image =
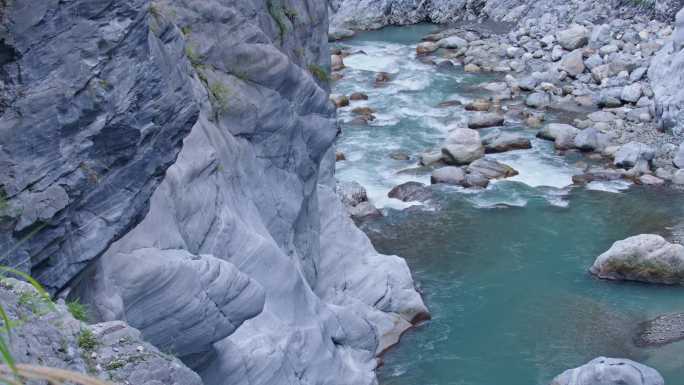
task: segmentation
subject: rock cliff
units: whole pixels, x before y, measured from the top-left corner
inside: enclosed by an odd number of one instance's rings
[[[338,132],[334,105],[329,100],[330,55],[327,44],[328,17],[326,4],[315,0],[195,0],[86,0],[66,2],[9,2],[2,11],[1,52],[0,184],[3,191],[1,249],[12,251],[0,261],[32,273],[52,291],[86,303],[97,322],[126,322],[139,331],[143,339],[178,357],[200,374],[205,384],[374,384],[377,354],[398,341],[401,333],[428,315],[405,262],[399,257],[380,255],[352,222],[335,192],[334,141]]]

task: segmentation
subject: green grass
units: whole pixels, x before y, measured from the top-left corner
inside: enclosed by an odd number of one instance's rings
[[[288,26],[287,23],[288,17],[284,8],[280,4],[276,4],[274,0],[268,0],[268,9],[269,13],[275,22],[279,30],[279,37],[282,45],[285,36],[288,30]]]
[[[321,82],[325,83],[329,82],[330,78],[328,73],[324,68],[320,66],[315,64],[311,64],[308,68],[311,73],[315,77]]]
[[[72,314],[72,316],[76,319],[83,322],[89,322],[90,317],[89,312],[86,306],[80,303],[78,299],[77,300],[69,301],[66,303],[68,311]]]
[[[187,57],[191,63],[195,68],[200,67],[202,64],[202,60],[201,56],[189,42],[187,42],[185,48],[185,53]]]
[[[210,85],[209,90],[215,102],[214,105],[217,110],[221,112],[227,112],[229,105],[230,89],[224,84],[219,82],[215,82]]]
[[[99,344],[91,330],[87,329],[82,329],[78,336],[78,347],[86,351],[91,351],[95,349]]]

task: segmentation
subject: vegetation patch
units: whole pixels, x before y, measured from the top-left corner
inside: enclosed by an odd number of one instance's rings
[[[320,82],[326,83],[329,82],[330,78],[328,72],[322,67],[318,65],[312,64],[308,67],[312,75],[317,78]]]
[[[80,321],[85,322],[89,322],[89,312],[86,306],[80,303],[78,299],[67,302],[67,308],[74,318]]]
[[[288,21],[290,18],[287,14],[285,9],[281,4],[276,4],[276,0],[269,0],[267,4],[269,13],[275,22],[279,30],[279,37],[282,45],[283,40],[288,30]],[[296,11],[294,16],[296,18]]]
[[[91,351],[95,349],[99,344],[99,343],[94,335],[88,328],[81,330],[78,336],[78,345],[82,350],[87,351]]]
[[[212,97],[214,101],[214,106],[218,111],[223,112],[227,112],[229,105],[230,89],[224,84],[219,82],[215,82],[210,85],[209,90]]]

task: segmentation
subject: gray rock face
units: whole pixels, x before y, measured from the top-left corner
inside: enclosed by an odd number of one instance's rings
[[[671,130],[677,134],[684,133],[684,76],[681,76],[684,72],[684,8],[677,15],[674,32],[671,39],[657,54],[653,59],[648,74],[655,96],[656,114],[663,128]]]
[[[212,351],[212,344],[230,335],[246,320],[254,317],[262,311],[264,303],[264,291],[260,285],[239,271],[232,264],[209,255],[193,255],[184,250],[141,248],[128,253],[120,252],[104,256],[96,266],[96,271],[90,272],[71,295],[86,303],[90,303],[93,315],[97,320],[108,321],[123,319],[141,331],[144,338],[164,351],[171,351],[188,362],[199,359]]]
[[[48,366],[93,375],[107,381],[148,385],[168,384],[173,385],[203,385],[199,375],[191,370],[175,357],[161,352],[155,347],[142,339],[139,331],[120,321],[102,323],[93,325],[87,325],[73,318],[63,303],[58,303],[50,307],[31,285],[12,279],[3,279],[0,283],[0,301],[11,320],[16,321],[12,331],[11,350],[15,359],[20,363]],[[90,338],[84,339],[84,333],[89,333]]]
[[[112,3],[104,1],[45,2],[37,6],[22,2],[13,2],[3,7],[3,15],[14,22],[0,26],[2,61],[0,103],[0,193],[8,198],[8,206],[2,214],[0,250],[13,250],[9,255],[2,254],[0,264],[14,266],[32,274],[53,292],[60,289],[114,241],[137,222],[147,209],[148,200],[180,150],[183,139],[197,119],[199,109],[192,96],[190,80],[191,65],[185,58],[181,32],[164,18],[155,17],[150,11],[146,0],[125,0]]]
[[[168,0],[155,2],[155,11],[185,32],[186,52],[194,64],[189,95],[200,107],[200,114],[179,155],[150,200],[150,208],[140,223],[116,242],[76,284],[74,295],[93,289],[88,301],[102,318],[134,320],[145,336],[178,345],[185,362],[197,370],[206,385],[231,383],[268,384],[351,383],[374,384],[377,353],[397,342],[402,332],[428,315],[403,259],[378,254],[363,233],[356,228],[335,190],[333,143],[337,133],[334,105],[329,100],[329,87],[322,73],[329,72],[331,58],[327,48],[326,3],[297,0],[280,5],[264,2],[217,0]],[[193,330],[194,339],[170,341],[154,325]],[[143,257],[148,278],[116,273],[113,267],[134,265]],[[155,312],[145,312],[134,304],[136,298],[156,297]],[[165,277],[173,273],[179,277],[173,280],[174,292],[187,293],[173,298]],[[185,300],[188,304],[172,316],[165,312]],[[109,282],[115,291],[91,282]],[[200,318],[192,309],[203,307]]]
[[[550,385],[664,385],[664,380],[660,374],[654,369],[627,359],[622,359],[599,357],[580,367],[568,370],[554,379]]]
[[[615,280],[628,280],[652,283],[671,284],[684,284],[684,246],[670,243],[660,236],[656,235],[645,234],[628,238],[614,243],[610,249],[598,257],[589,271],[601,278]]]

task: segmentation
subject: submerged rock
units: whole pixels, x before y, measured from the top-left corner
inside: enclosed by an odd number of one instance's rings
[[[622,359],[599,357],[580,367],[568,370],[554,379],[550,385],[665,385],[664,380],[660,374],[655,370],[649,367],[627,359]]]
[[[628,238],[617,242],[607,251],[598,257],[589,271],[600,278],[615,280],[627,280],[665,284],[684,284],[684,246],[670,243],[660,236],[656,235],[645,234]]]
[[[639,346],[660,346],[684,340],[684,313],[663,315],[640,325],[640,330],[634,342]]]

